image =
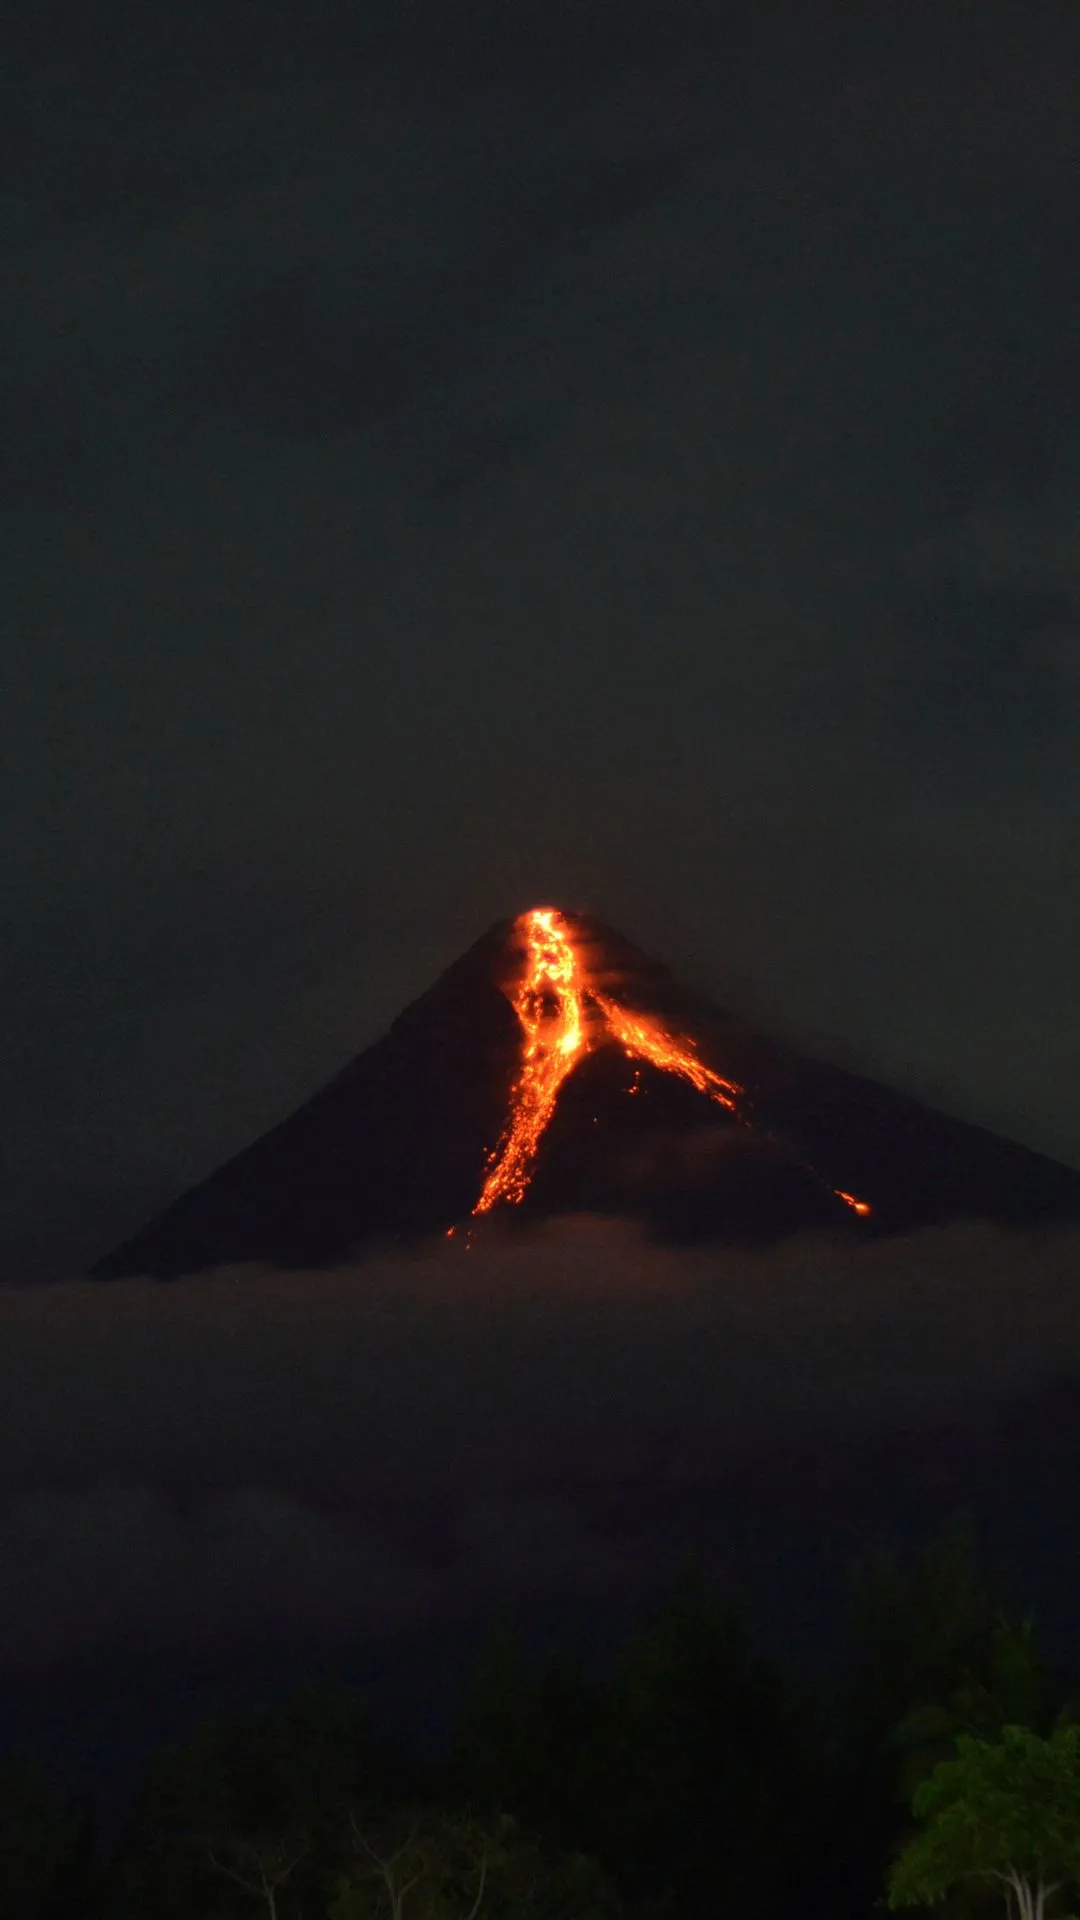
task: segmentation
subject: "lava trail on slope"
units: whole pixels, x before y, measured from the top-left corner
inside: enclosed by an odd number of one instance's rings
[[[553,907],[529,909],[515,924],[525,956],[521,979],[509,994],[522,1031],[522,1062],[510,1091],[509,1112],[501,1140],[492,1153],[473,1216],[487,1213],[500,1204],[520,1204],[528,1190],[541,1142],[553,1116],[561,1088],[569,1075],[594,1049],[608,1040],[629,1058],[680,1077],[740,1119],[740,1085],[702,1063],[691,1040],[674,1034],[657,1015],[625,1007],[591,977],[586,947],[576,941],[570,922]],[[840,1189],[831,1189],[854,1213],[869,1214],[869,1204]]]

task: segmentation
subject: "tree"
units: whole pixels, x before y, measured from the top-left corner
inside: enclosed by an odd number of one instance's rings
[[[819,1805],[825,1772],[814,1712],[755,1651],[743,1613],[725,1602],[698,1571],[691,1568],[645,1630],[627,1645],[600,1693],[595,1731],[584,1749],[575,1785],[583,1811],[583,1839],[631,1900],[655,1910],[665,1902],[688,1914],[727,1908],[748,1920],[798,1904],[806,1912],[806,1883],[815,1884],[820,1837],[827,1825]]]
[[[863,1568],[857,1585],[855,1623],[857,1651],[851,1704],[861,1772],[876,1752],[892,1775],[897,1799],[907,1804],[919,1781],[950,1753],[959,1734],[994,1739],[1007,1724],[1022,1724],[1046,1731],[1052,1722],[1051,1691],[1030,1621],[1014,1621],[979,1563],[975,1540],[967,1527],[957,1524],[939,1535],[906,1567],[884,1556]]]
[[[0,1911],[6,1920],[52,1920],[62,1913],[88,1911],[93,1873],[92,1838],[85,1810],[30,1765],[9,1758],[0,1763]]]
[[[406,1920],[406,1914],[461,1916],[461,1920],[476,1920],[483,1906],[492,1869],[502,1862],[500,1836],[478,1827],[472,1821],[416,1815],[379,1821],[365,1820],[351,1810],[349,1821],[356,1863],[338,1882],[337,1896],[331,1910],[332,1920]]]
[[[344,1807],[401,1791],[403,1763],[374,1736],[363,1712],[347,1695],[304,1693],[277,1709],[232,1722],[218,1717],[204,1722],[177,1748],[159,1756],[138,1799],[116,1863],[114,1903],[121,1914],[139,1920],[151,1909],[162,1920],[188,1920],[192,1912],[250,1916],[254,1899],[273,1920],[319,1911],[327,1882],[349,1862],[350,1851],[341,1844]]]
[[[980,1560],[972,1530],[955,1522],[906,1561],[880,1554],[859,1568],[854,1591],[854,1643],[850,1683],[840,1727],[839,1792],[848,1812],[835,1861],[835,1875],[851,1887],[851,1914],[864,1912],[880,1886],[902,1820],[917,1787],[941,1761],[954,1757],[958,1735],[997,1741],[1005,1725],[1022,1724],[1044,1733],[1054,1724],[1053,1689],[1029,1622],[1015,1619]]]
[[[888,1904],[892,1909],[937,1903],[955,1886],[989,1879],[1001,1887],[1009,1920],[1043,1920],[1051,1895],[1080,1881],[1080,1727],[1062,1724],[1046,1740],[1025,1727],[1007,1726],[996,1744],[960,1735],[955,1759],[940,1763],[915,1792],[912,1811],[922,1825],[895,1862],[888,1881]]]
[[[572,1648],[563,1649],[543,1664],[530,1660],[518,1636],[504,1628],[490,1639],[475,1672],[442,1780],[445,1800],[487,1815],[509,1813],[540,1838],[560,1844],[578,1841],[579,1807],[575,1790],[582,1752],[595,1722],[596,1693],[586,1680],[583,1664]]]
[[[300,1862],[310,1851],[310,1842],[302,1832],[262,1838],[241,1838],[226,1836],[215,1846],[207,1847],[208,1858],[215,1869],[264,1905],[269,1920],[279,1920],[279,1892],[292,1877]]]
[[[407,1813],[349,1815],[355,1863],[338,1881],[329,1920],[612,1920],[617,1909],[610,1889],[595,1863],[581,1855],[540,1848],[506,1816],[481,1823],[470,1816],[431,1808]]]

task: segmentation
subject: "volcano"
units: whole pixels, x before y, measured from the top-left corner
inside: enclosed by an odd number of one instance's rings
[[[590,917],[541,907],[492,928],[372,1045],[300,1109],[183,1196],[92,1269],[99,1279],[141,1274],[167,1278],[252,1260],[284,1268],[329,1266],[375,1243],[581,1212],[635,1217],[653,1234],[679,1241],[770,1241],[813,1227],[860,1235],[897,1233],[954,1219],[980,1217],[1019,1227],[1080,1215],[1080,1173],[758,1034],[677,983],[668,970]]]

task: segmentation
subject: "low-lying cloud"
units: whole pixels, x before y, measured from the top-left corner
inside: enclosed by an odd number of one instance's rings
[[[167,1286],[144,1280],[0,1291],[0,1659],[24,1667],[117,1645],[179,1650],[394,1637],[471,1618],[493,1606],[591,1605],[641,1587],[696,1545],[737,1567],[740,1553],[829,1535],[875,1498],[870,1460],[916,1457],[938,1431],[990,1431],[1011,1406],[1080,1373],[1080,1233],[1009,1234],[979,1222],[863,1246],[812,1236],[765,1251],[674,1250],[649,1245],[623,1225],[576,1220],[528,1238],[383,1255],[325,1274],[233,1269]]]

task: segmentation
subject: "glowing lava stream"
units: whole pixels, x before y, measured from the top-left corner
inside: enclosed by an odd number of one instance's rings
[[[656,1017],[632,1012],[588,985],[566,920],[553,908],[536,908],[521,917],[527,957],[523,978],[512,999],[524,1036],[522,1068],[511,1090],[509,1117],[501,1140],[491,1157],[474,1215],[484,1214],[500,1203],[519,1204],[528,1188],[540,1144],[565,1079],[606,1033],[628,1056],[677,1074],[734,1114],[740,1087],[707,1067],[697,1057],[690,1042],[673,1036]],[[859,1216],[871,1213],[869,1204],[842,1190],[833,1190]],[[600,1017],[589,1025],[588,1009]]]
[[[585,1026],[585,991],[576,954],[563,918],[553,909],[534,909],[523,917],[528,959],[524,978],[512,1001],[522,1027],[525,1040],[522,1069],[512,1088],[510,1111],[503,1139],[492,1160],[474,1214],[486,1213],[498,1202],[520,1203],[528,1186],[540,1140],[550,1120],[562,1082],[589,1049]]]
[[[835,1194],[856,1213],[861,1216],[867,1216],[871,1214],[872,1208],[868,1202],[859,1199],[844,1190],[834,1189]]]
[[[734,1113],[736,1109],[736,1097],[741,1090],[736,1084],[715,1073],[696,1058],[689,1043],[675,1039],[656,1020],[634,1014],[599,993],[594,993],[592,997],[603,1016],[608,1030],[630,1057],[646,1061],[664,1070],[674,1072],[689,1080],[695,1087]]]
[[[525,1040],[521,1072],[511,1090],[510,1113],[501,1143],[493,1155],[474,1214],[483,1214],[499,1203],[519,1204],[528,1188],[541,1138],[549,1123],[563,1082],[596,1043],[588,1028],[587,1007],[594,1008],[605,1031],[628,1055],[688,1079],[697,1089],[734,1113],[740,1088],[700,1062],[688,1042],[677,1039],[654,1017],[632,1012],[588,986],[566,922],[556,910],[542,907],[522,916],[527,958],[523,981],[512,999]]]

